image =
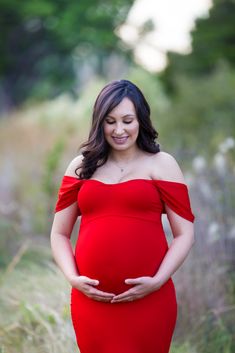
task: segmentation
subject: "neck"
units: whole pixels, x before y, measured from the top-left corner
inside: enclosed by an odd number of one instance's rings
[[[109,154],[109,159],[114,162],[117,163],[127,163],[132,161],[136,159],[140,154],[140,152],[138,148],[131,148],[133,149],[129,149],[121,151],[114,150],[112,149]]]

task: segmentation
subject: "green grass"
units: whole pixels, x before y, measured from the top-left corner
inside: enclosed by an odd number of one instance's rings
[[[33,249],[29,249],[15,268],[5,276],[2,275],[0,304],[1,309],[0,324],[0,352],[5,353],[70,353],[78,351],[76,345],[72,326],[70,318],[70,288],[57,268],[50,259],[49,251],[42,247],[37,250]]]
[[[186,342],[180,344],[178,343],[172,342],[171,348],[169,353],[197,353],[197,352],[190,342],[186,341]]]

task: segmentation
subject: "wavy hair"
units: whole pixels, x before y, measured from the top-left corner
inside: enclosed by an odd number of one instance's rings
[[[84,157],[80,166],[74,172],[82,179],[89,179],[98,167],[102,166],[107,161],[110,148],[110,146],[104,137],[103,124],[105,118],[122,100],[125,97],[129,98],[134,105],[139,123],[139,133],[136,141],[137,145],[140,149],[154,154],[160,152],[160,145],[155,142],[155,140],[158,136],[158,132],[153,127],[150,117],[150,108],[141,90],[133,83],[128,80],[121,79],[123,80],[115,80],[105,85],[98,95],[94,104],[92,118],[92,123],[88,138],[88,140],[80,145],[81,152]],[[79,175],[76,173],[78,169],[81,169]]]

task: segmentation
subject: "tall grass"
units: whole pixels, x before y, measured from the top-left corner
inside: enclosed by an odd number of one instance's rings
[[[70,308],[69,304],[70,296],[70,288],[51,260],[49,249],[49,244],[43,246],[37,244],[37,246],[29,246],[22,256],[18,264],[14,267],[4,277],[4,270],[2,273],[0,306],[1,304],[0,329],[0,339],[2,352],[15,353],[54,353],[75,352],[76,348],[75,339],[70,319]]]
[[[27,107],[6,120],[1,121],[0,140],[1,156],[0,191],[1,195],[0,206],[0,305],[1,309],[0,322],[0,352],[9,353],[49,353],[76,352],[77,348],[69,313],[70,288],[51,259],[49,240],[49,234],[53,217],[53,209],[61,177],[68,163],[77,153],[77,148],[86,136],[90,119],[90,111],[97,86],[93,91],[89,88],[82,98],[84,106],[77,102],[72,103],[68,98],[64,97],[38,107]],[[178,307],[178,317],[170,353],[231,353],[235,351],[234,337],[235,297],[234,255],[235,251],[235,231],[234,208],[235,204],[234,171],[234,145],[233,138],[229,137],[218,148],[217,153],[207,158],[195,155],[187,172],[181,162],[189,187],[193,210],[196,216],[195,227],[195,235],[196,241],[187,259],[173,277],[176,288]],[[164,215],[164,225],[169,243],[173,239]],[[78,228],[77,224],[72,234],[75,241]]]

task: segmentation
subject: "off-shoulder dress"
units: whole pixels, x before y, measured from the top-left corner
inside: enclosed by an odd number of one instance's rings
[[[132,287],[124,282],[126,278],[133,278],[155,275],[168,249],[168,245],[162,222],[162,214],[166,213],[165,204],[169,206],[175,213],[193,223],[195,218],[191,208],[187,184],[172,181],[147,179],[133,179],[114,184],[109,184],[93,179],[80,179],[66,175],[62,179],[54,212],[58,212],[76,202],[81,220],[75,250],[75,259],[79,274],[99,280],[99,285],[94,287],[104,291],[119,294]],[[159,289],[139,299],[129,302],[116,303],[104,302],[91,299],[75,288],[71,288],[71,315],[78,346],[81,353],[168,353],[176,323],[177,315],[177,300],[174,284],[171,277]]]

